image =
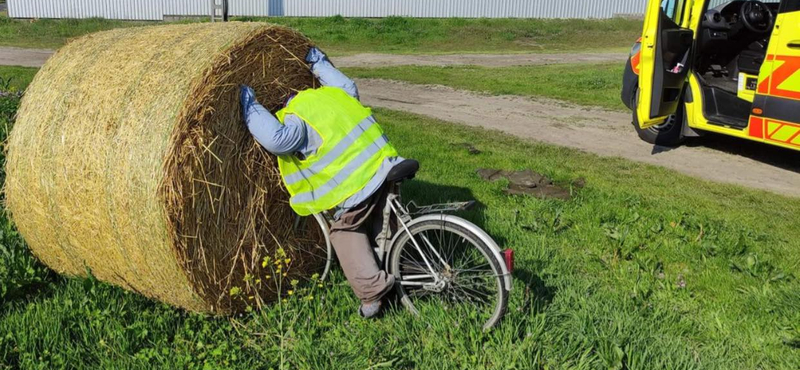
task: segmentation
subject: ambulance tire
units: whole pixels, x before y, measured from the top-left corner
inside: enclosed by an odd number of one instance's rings
[[[665,123],[645,129],[641,129],[639,125],[635,108],[634,110],[632,123],[639,137],[646,142],[655,145],[671,147],[679,146],[685,141],[685,137],[683,133],[686,118],[685,115],[685,104],[680,104],[675,114],[669,116]],[[634,95],[635,101],[633,107],[638,107],[638,90]]]

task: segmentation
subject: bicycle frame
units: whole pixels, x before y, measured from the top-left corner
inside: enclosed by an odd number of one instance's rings
[[[374,249],[379,265],[383,266],[386,262],[386,256],[389,255],[391,243],[397,235],[391,235],[391,222],[393,215],[402,228],[398,235],[402,232],[410,233],[407,225],[412,219],[411,215],[421,215],[459,211],[469,209],[474,205],[475,201],[447,203],[424,206],[419,206],[413,201],[406,206],[401,203],[400,190],[400,183],[395,183],[390,185],[383,211],[383,219],[382,230],[376,238],[378,247]],[[330,228],[335,221],[328,211],[313,215],[323,231],[327,248],[327,256],[325,269],[320,279],[325,280],[330,271],[334,253],[330,240]],[[425,261],[427,267],[435,277],[438,284],[439,278],[425,256],[416,240],[412,237],[412,242]],[[430,242],[427,242],[445,268],[449,267]],[[300,221],[299,217],[295,224],[295,229]],[[409,211],[410,207],[414,211]]]
[[[407,222],[411,222],[411,216],[406,207],[401,204],[399,192],[399,184],[395,184],[387,197],[386,205],[384,215],[385,216],[387,211],[390,210],[397,216],[396,219],[402,228],[400,232],[407,232],[415,248],[420,255],[431,275],[424,275],[414,276],[415,279],[427,279],[433,277],[434,281],[433,286],[438,286],[442,285],[441,278],[434,268],[420,245],[410,232]],[[387,245],[389,238],[384,238],[378,249],[379,260],[379,264],[385,265],[385,257],[390,253],[391,244]],[[424,241],[444,268],[449,269],[449,265],[441,256],[435,247],[424,237]],[[382,231],[382,234],[390,230],[391,213],[389,217],[384,217],[384,227]],[[423,283],[407,282],[405,281],[400,284],[411,285],[424,285]]]
[[[430,218],[445,217],[461,220],[452,216],[446,216],[445,213],[466,210],[475,205],[476,201],[446,203],[423,206],[419,206],[413,201],[403,206],[400,195],[400,183],[394,183],[387,193],[385,205],[382,210],[383,214],[382,230],[376,238],[377,244],[375,252],[379,265],[386,266],[386,257],[390,254],[393,241],[403,233],[410,233],[409,228],[412,223]],[[501,262],[501,267],[503,271],[505,290],[510,291],[512,286],[511,274],[506,267],[499,247],[486,232],[470,223],[463,221],[463,226],[478,235],[492,249],[494,257]],[[329,274],[331,265],[334,259],[334,252],[329,238],[330,228],[334,221],[333,217],[328,213],[314,215],[325,235],[325,241],[327,245],[327,259],[325,269],[321,279],[325,280]],[[441,279],[435,271],[426,256],[422,251],[422,247],[417,240],[409,235],[415,247],[425,261],[426,266],[432,275],[407,276],[405,280],[426,279],[434,276],[434,286],[441,283]],[[430,241],[423,239],[436,258],[445,267],[449,267],[445,260],[441,257]],[[396,219],[398,224],[397,232],[392,235],[391,221]],[[413,285],[416,283],[407,281],[404,285]],[[415,285],[422,286],[422,282]],[[416,218],[411,216],[423,216]]]

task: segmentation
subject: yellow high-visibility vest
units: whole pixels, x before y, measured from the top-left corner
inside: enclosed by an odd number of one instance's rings
[[[372,111],[338,87],[323,87],[318,89],[311,89],[300,92],[287,106],[276,114],[282,124],[287,114],[293,114],[302,119],[320,135],[322,143],[314,155],[301,159],[294,155],[284,155],[278,157],[280,173],[291,197],[290,203],[295,212],[302,216],[306,216],[330,210],[364,188],[377,172],[385,159],[399,155],[394,147],[389,143],[380,126],[371,119]]]

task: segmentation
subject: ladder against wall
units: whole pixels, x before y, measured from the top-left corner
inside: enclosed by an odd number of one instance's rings
[[[228,0],[210,0],[211,4],[211,22],[228,22]]]

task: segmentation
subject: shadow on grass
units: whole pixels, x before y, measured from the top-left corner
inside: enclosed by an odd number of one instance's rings
[[[524,266],[516,265],[512,277],[525,285],[525,304],[519,309],[538,313],[543,311],[554,299],[557,289],[549,285],[538,275],[533,271],[541,271],[543,267],[543,262],[528,263]],[[421,205],[474,200],[474,195],[469,188],[441,185],[419,180],[414,180],[403,184],[403,201],[408,202],[412,200]],[[486,206],[478,201],[475,206],[468,211],[456,214],[466,219],[483,229],[485,224],[485,214]],[[497,235],[490,235],[500,246],[509,245],[508,241],[505,237]]]
[[[519,309],[527,312],[540,313],[544,311],[546,307],[550,305],[554,298],[557,292],[557,287],[547,285],[540,275],[533,272],[525,267],[515,266],[513,273],[514,279],[521,282],[525,285],[525,302]],[[540,270],[537,267],[533,270]]]
[[[454,202],[476,201],[472,208],[466,211],[454,213],[454,215],[461,217],[473,223],[480,228],[485,230],[485,214],[486,206],[475,199],[471,189],[463,187],[443,185],[428,182],[419,180],[413,180],[402,184],[402,197],[405,204],[413,200],[419,206],[427,205]],[[490,235],[500,246],[507,245],[507,239],[502,236],[496,235]]]
[[[800,350],[800,339],[793,339],[789,340],[785,340],[784,343],[786,345],[794,349],[799,350]]]
[[[60,277],[52,272],[45,281],[31,283],[19,288],[15,289],[0,299],[0,319],[5,316],[10,312],[17,308],[22,307],[34,301],[47,299],[54,295],[57,291],[63,289],[67,282],[65,278]]]
[[[709,133],[705,136],[700,138],[693,138],[687,141],[686,145],[692,147],[704,147],[730,154],[741,156],[776,167],[795,172],[800,172],[800,152],[789,149],[748,140],[719,134]]]

